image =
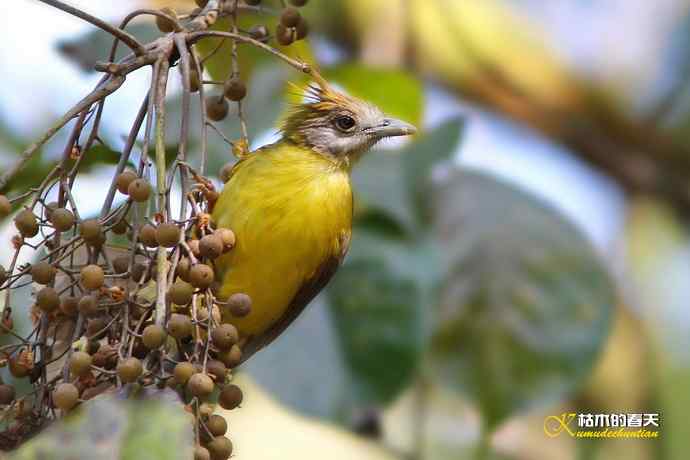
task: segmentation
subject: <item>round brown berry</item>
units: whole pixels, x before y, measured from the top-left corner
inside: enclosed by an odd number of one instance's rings
[[[199,263],[193,266],[190,270],[190,284],[195,287],[201,289],[206,289],[213,283],[214,279],[214,273],[212,268],[208,265]]]
[[[222,351],[217,355],[218,359],[222,361],[228,368],[233,368],[239,365],[242,361],[242,354],[241,349],[236,343],[227,351]]]
[[[144,330],[142,336],[142,341],[146,348],[151,349],[156,349],[160,347],[165,342],[167,334],[162,326],[158,325],[148,325]]]
[[[177,339],[183,339],[189,337],[192,333],[192,323],[189,317],[185,315],[179,314],[172,314],[168,322],[168,331],[170,335]]]
[[[228,384],[221,390],[218,401],[221,406],[222,407],[227,410],[232,410],[238,407],[242,402],[243,398],[243,394],[240,388],[236,385],[232,384]]]
[[[189,280],[189,274],[191,267],[191,263],[189,259],[185,257],[185,258],[180,259],[176,271],[177,276],[183,281],[188,282]]]
[[[79,299],[74,296],[66,295],[61,298],[61,302],[59,307],[63,314],[67,316],[71,317],[76,315],[78,311],[78,305]]]
[[[235,163],[226,163],[221,169],[219,173],[219,177],[222,182],[225,183],[230,179]]]
[[[237,329],[234,325],[225,323],[227,324],[222,324],[214,328],[211,333],[212,342],[220,351],[228,350],[239,341],[239,334]]]
[[[307,37],[309,33],[309,25],[307,21],[303,18],[301,18],[300,21],[295,28],[296,34],[295,39],[297,40],[301,40]]]
[[[199,240],[195,239],[191,240],[190,239],[187,243],[192,253],[195,257],[200,257],[199,242]]]
[[[156,24],[158,28],[161,32],[167,33],[171,32],[175,30],[175,23],[173,20],[160,16],[156,16]],[[177,14],[175,10],[169,7],[165,7],[160,10],[161,14],[162,13],[173,18],[177,19]]]
[[[53,398],[54,405],[61,410],[68,411],[74,407],[78,403],[79,392],[75,385],[68,383],[61,383],[54,391],[52,396]]]
[[[173,372],[174,378],[177,383],[181,385],[185,385],[188,381],[197,371],[195,367],[192,363],[188,362],[179,362],[175,367]]]
[[[226,252],[233,248],[236,243],[236,237],[233,231],[229,229],[225,228],[219,228],[213,233],[220,237],[223,244],[223,251]]]
[[[43,311],[48,313],[53,311],[59,307],[60,301],[59,297],[55,289],[51,287],[46,287],[37,292],[36,297],[36,303],[39,308]]]
[[[196,446],[194,452],[194,460],[211,460],[210,454],[208,450],[204,447],[200,446]]]
[[[164,247],[170,248],[175,247],[178,243],[180,239],[181,232],[179,227],[175,224],[171,223],[162,223],[157,226],[156,232],[156,240],[158,244]]]
[[[213,392],[214,386],[213,380],[207,375],[202,373],[197,373],[192,375],[189,379],[187,383],[187,389],[191,395],[202,398],[208,396]]]
[[[69,366],[70,372],[75,376],[79,377],[85,375],[89,371],[92,364],[92,357],[87,353],[81,351],[77,351],[72,354],[70,359]]]
[[[170,300],[174,303],[178,305],[186,305],[191,302],[194,291],[193,286],[188,283],[184,281],[178,280],[169,288],[168,292],[168,296]]]
[[[139,234],[139,239],[145,246],[153,248],[159,246],[156,237],[156,228],[151,225],[147,223],[143,225],[140,229]]]
[[[287,7],[282,13],[280,19],[282,25],[289,28],[297,26],[301,19],[301,15],[296,8]]]
[[[269,35],[268,28],[264,25],[254,25],[248,32],[251,38],[264,43],[268,41]]]
[[[54,281],[56,274],[56,269],[50,264],[46,262],[40,262],[31,266],[31,272],[32,280],[36,283],[44,285],[48,285]]]
[[[81,222],[79,226],[79,233],[82,238],[88,243],[94,244],[99,241],[102,237],[102,226],[97,219],[89,219]]]
[[[224,436],[217,436],[206,445],[211,455],[212,460],[227,460],[232,454],[233,450],[233,446],[231,440]]]
[[[232,101],[240,101],[246,97],[247,91],[246,85],[240,79],[236,77],[232,77],[225,82],[224,87],[224,94],[226,98]]]
[[[128,187],[128,195],[136,202],[143,202],[147,201],[151,193],[151,185],[145,180],[141,178],[137,178],[130,183]]]
[[[123,383],[130,383],[136,381],[143,372],[143,367],[141,362],[138,358],[130,357],[120,362],[117,367],[117,372],[118,376]]]
[[[227,431],[227,422],[224,417],[217,414],[212,414],[205,423],[209,431],[215,436],[223,436]]]
[[[23,237],[28,238],[32,237],[38,234],[39,228],[38,222],[35,216],[30,210],[26,209],[19,212],[14,219],[15,225],[17,229]]]
[[[71,229],[75,222],[75,218],[74,214],[70,211],[64,208],[57,208],[50,215],[49,219],[55,229],[62,232],[67,231]]]
[[[251,298],[247,294],[241,293],[235,293],[228,298],[227,303],[228,308],[233,316],[238,317],[243,317],[248,315],[251,311]]]
[[[111,228],[113,232],[114,233],[118,235],[124,235],[129,230],[129,226],[127,221],[123,218],[118,218],[117,220]]]
[[[277,25],[276,32],[276,39],[280,45],[284,46],[288,46],[293,43],[294,39],[293,34],[293,29],[286,27],[281,23]]]
[[[8,198],[4,195],[0,195],[0,218],[3,218],[7,216],[11,213],[12,208],[11,203]]]
[[[128,195],[128,188],[131,183],[138,178],[137,174],[133,171],[129,170],[126,170],[119,174],[116,180],[116,185],[119,192],[123,194]]]
[[[210,259],[214,259],[220,256],[223,252],[223,242],[221,238],[215,234],[210,234],[212,235],[207,235],[201,238],[199,242],[199,251],[202,257],[205,257]]]
[[[122,274],[127,272],[129,268],[130,256],[128,255],[121,255],[113,259],[113,269],[116,274]]]
[[[225,382],[225,380],[227,369],[224,363],[219,360],[209,360],[207,363],[207,372],[215,378],[215,382],[221,384]]]
[[[214,121],[221,121],[227,117],[229,110],[229,105],[227,101],[224,97],[215,95],[207,97],[206,106],[206,111],[208,118]]]
[[[92,295],[85,295],[79,299],[78,306],[78,311],[84,315],[88,317],[92,317],[97,315],[99,311],[98,307],[98,303],[96,297]]]
[[[93,264],[85,266],[81,270],[81,280],[82,284],[86,289],[93,290],[98,289],[103,286],[104,282],[104,274],[103,270],[100,266]]]

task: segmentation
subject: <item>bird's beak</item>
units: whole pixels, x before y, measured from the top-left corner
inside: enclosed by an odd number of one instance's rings
[[[383,122],[379,125],[371,128],[371,133],[376,136],[381,138],[388,137],[405,136],[415,134],[417,130],[415,126],[400,120],[392,118],[385,118]]]

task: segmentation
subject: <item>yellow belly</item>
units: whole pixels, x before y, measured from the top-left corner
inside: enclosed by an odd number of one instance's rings
[[[316,272],[323,261],[333,255],[340,254],[344,234],[349,239],[352,222],[352,194],[347,170],[316,153],[290,144],[279,143],[252,153],[237,165],[231,178],[225,185],[213,213],[213,219],[217,226],[233,229],[237,238],[237,246],[216,262],[217,275],[221,281],[220,298],[226,298],[235,293],[247,293],[252,299],[251,314],[243,318],[234,318],[223,311],[223,321],[234,323],[243,335],[259,335],[281,318],[300,286]]]

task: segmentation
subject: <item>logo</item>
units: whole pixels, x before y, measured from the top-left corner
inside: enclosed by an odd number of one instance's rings
[[[565,434],[575,438],[658,438],[660,434],[660,415],[656,413],[617,414],[563,413],[564,414],[547,416],[544,421],[544,431],[547,436],[553,438]]]

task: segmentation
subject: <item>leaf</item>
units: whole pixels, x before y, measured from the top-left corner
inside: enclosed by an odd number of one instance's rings
[[[403,172],[408,195],[415,208],[419,221],[427,223],[431,216],[430,202],[432,178],[432,168],[442,162],[452,159],[453,154],[457,151],[463,128],[463,118],[455,118],[446,122],[431,133],[427,134],[405,148],[400,153],[403,163]]]
[[[494,428],[515,412],[557,400],[577,388],[591,369],[607,336],[615,295],[605,270],[580,232],[553,210],[531,196],[481,173],[465,171],[453,175],[439,188],[436,204],[436,231],[449,268],[443,289],[430,354],[432,375],[442,382],[465,393],[479,406],[488,426]]]
[[[353,181],[357,206],[360,211],[365,211],[370,208],[381,214],[409,235],[416,233],[427,223],[429,211],[429,198],[432,167],[439,162],[449,159],[456,150],[461,136],[462,123],[461,119],[454,119],[419,138],[397,152],[375,151],[364,156],[353,172]]]
[[[78,410],[67,418],[59,420],[8,457],[11,460],[29,460],[47,458],[54,460],[94,459],[105,460],[138,460],[155,459],[186,460],[192,457],[193,439],[192,420],[184,411],[181,404],[176,404],[158,398],[140,401],[133,401],[118,399],[112,396],[104,396],[86,403]]]
[[[328,291],[332,316],[350,380],[353,386],[350,391],[360,404],[386,405],[402,391],[411,381],[416,368],[420,351],[421,320],[420,315],[421,294],[415,280],[397,275],[381,259],[370,258],[356,260],[343,267]]]

